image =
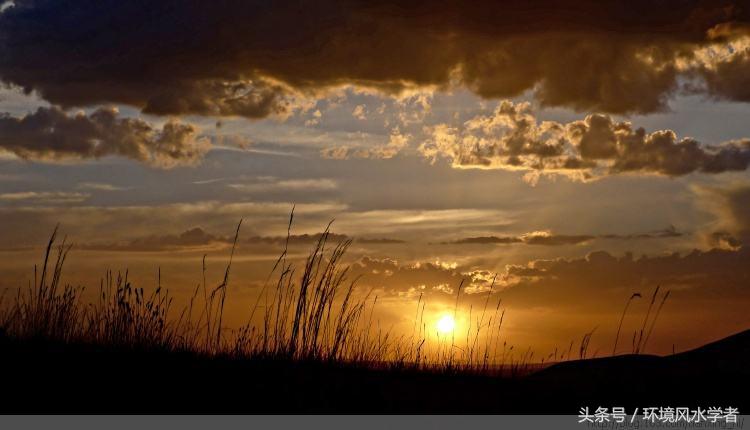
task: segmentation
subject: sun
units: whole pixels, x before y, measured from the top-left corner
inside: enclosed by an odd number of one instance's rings
[[[437,322],[436,327],[439,333],[444,334],[448,334],[452,333],[455,327],[455,321],[453,316],[446,314],[440,318]]]

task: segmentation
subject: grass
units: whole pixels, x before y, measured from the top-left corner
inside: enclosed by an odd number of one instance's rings
[[[662,297],[662,299],[647,331],[646,329],[653,306],[656,301],[661,286],[657,285],[653,294],[641,328],[638,334],[636,343],[636,337],[634,332],[633,345],[633,354],[641,354],[645,349],[648,340],[651,334],[663,306],[670,294],[669,289]],[[644,339],[644,333],[646,336]]]
[[[371,291],[359,291],[357,278],[352,279],[343,259],[352,241],[331,242],[330,222],[301,266],[290,261],[288,249],[294,215],[292,210],[287,230],[287,240],[256,300],[245,325],[233,331],[224,326],[224,310],[242,220],[238,224],[222,281],[214,287],[207,283],[205,255],[202,264],[202,276],[185,309],[175,310],[169,292],[162,288],[159,274],[156,288],[151,293],[131,285],[127,272],[115,274],[109,270],[102,280],[95,300],[86,303],[82,298],[84,288],[62,284],[63,267],[71,247],[66,238],[58,241],[58,228],[54,230],[46,247],[39,277],[35,266],[33,284],[18,290],[12,298],[0,297],[0,333],[11,338],[95,345],[108,348],[189,352],[205,356],[219,356],[243,359],[310,361],[370,367],[412,369],[430,371],[490,374],[515,377],[526,374],[542,365],[572,358],[573,341],[566,352],[537,356],[530,347],[520,355],[501,335],[506,310],[499,299],[492,307],[490,303],[495,289],[495,278],[489,288],[480,313],[473,318],[473,306],[469,310],[465,338],[454,331],[450,337],[433,335],[424,320],[425,300],[421,294],[417,299],[412,334],[396,335],[373,317],[378,301]],[[658,286],[650,303],[637,344],[633,338],[633,353],[644,351],[669,292],[664,295],[649,326],[649,317],[659,291]],[[581,337],[577,358],[586,359],[595,328]],[[624,318],[631,301],[641,295],[633,294],[625,306],[615,338],[614,354]],[[452,316],[457,319],[463,282],[457,288]]]
[[[624,319],[628,309],[633,299],[637,298],[641,298],[641,293],[633,293],[627,302],[619,322],[617,331],[614,344],[612,355],[614,356],[616,354],[617,346],[618,341]]]

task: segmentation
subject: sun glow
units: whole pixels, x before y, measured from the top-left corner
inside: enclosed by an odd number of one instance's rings
[[[452,333],[455,327],[455,321],[452,315],[446,314],[439,319],[436,324],[436,328],[440,334],[448,334]]]

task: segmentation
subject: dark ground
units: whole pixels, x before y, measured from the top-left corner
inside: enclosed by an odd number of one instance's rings
[[[330,364],[208,358],[183,353],[107,350],[90,346],[53,344],[48,342],[18,341],[0,337],[0,365],[2,369],[0,412],[5,413],[498,413],[577,414],[582,405],[592,408],[622,406],[630,410],[636,407],[737,407],[742,414],[750,407],[748,388],[750,384],[750,330],[694,350],[666,357],[634,355],[560,363],[522,378],[509,378],[396,370],[372,370]]]

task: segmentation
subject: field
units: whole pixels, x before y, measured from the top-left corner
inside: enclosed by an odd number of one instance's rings
[[[221,283],[210,287],[203,278],[186,308],[175,311],[170,294],[159,286],[149,293],[130,284],[126,275],[107,274],[93,303],[83,301],[80,289],[62,284],[62,271],[70,246],[51,235],[43,262],[29,287],[4,295],[0,320],[0,347],[5,389],[0,399],[3,412],[240,412],[327,412],[576,413],[581,407],[714,406],[747,407],[742,390],[750,380],[746,359],[750,350],[750,330],[694,350],[663,357],[642,354],[669,291],[660,296],[656,287],[641,331],[633,336],[631,354],[589,359],[587,349],[592,333],[583,334],[579,346],[537,361],[529,351],[519,359],[508,358],[501,336],[503,313],[489,305],[489,296],[473,330],[431,348],[426,347],[425,328],[418,306],[412,336],[396,336],[373,326],[372,310],[378,298],[354,298],[355,281],[346,281],[347,268],[339,264],[350,242],[329,245],[326,229],[299,273],[283,251],[265,288],[260,293],[247,325],[232,331],[221,323],[234,252],[233,248]]]

